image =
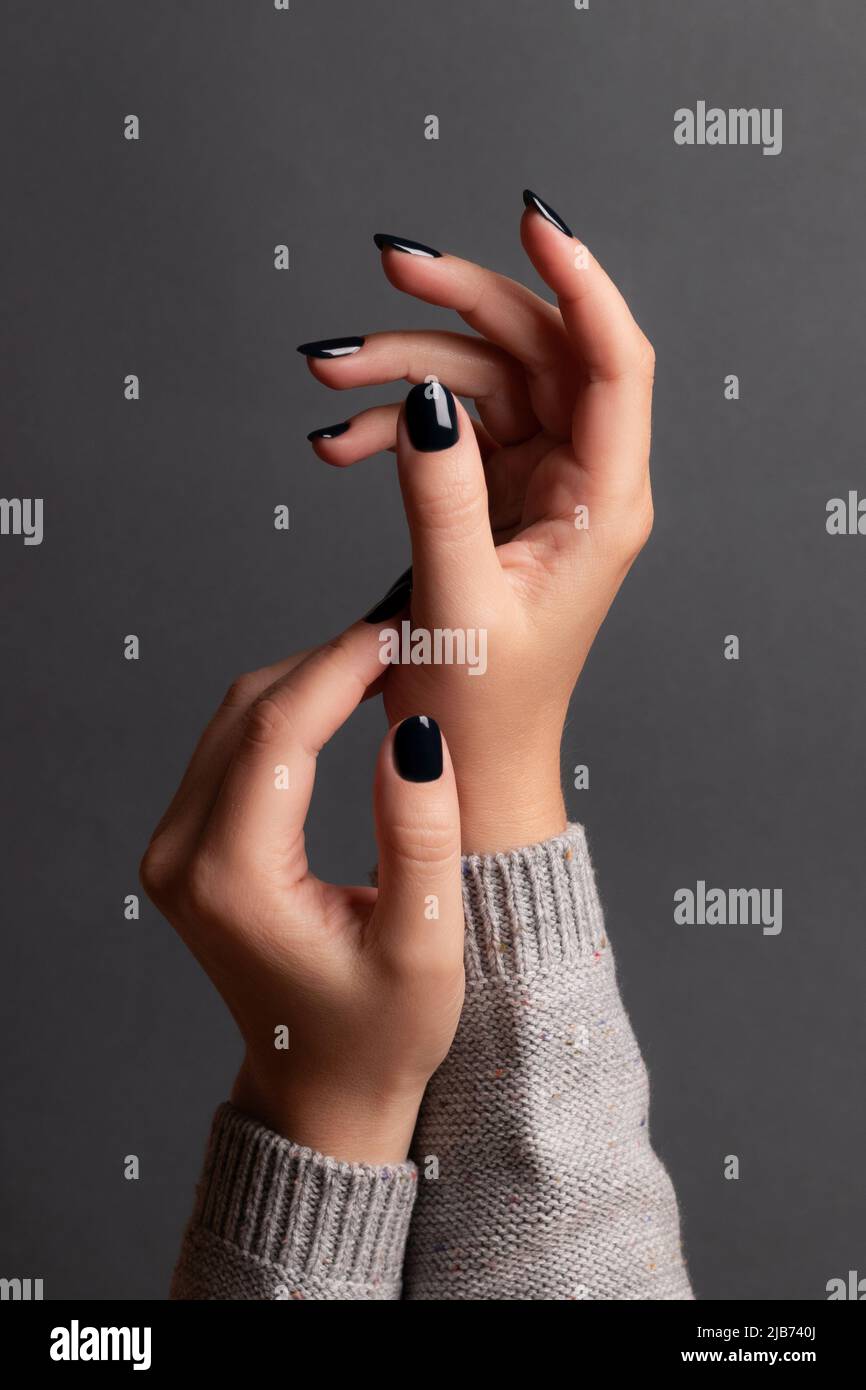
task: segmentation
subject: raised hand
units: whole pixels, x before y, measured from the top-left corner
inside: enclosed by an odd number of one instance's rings
[[[556,306],[494,271],[401,238],[377,235],[384,271],[396,289],[457,312],[477,334],[400,331],[302,345],[313,375],[331,388],[344,389],[405,379],[417,383],[404,405],[378,406],[311,435],[316,452],[330,464],[345,467],[384,449],[394,449],[412,540],[414,573],[368,615],[381,629],[394,624],[411,599],[412,628],[486,633],[486,672],[473,678],[466,666],[400,665],[389,670],[383,693],[391,720],[423,707],[438,719],[455,754],[465,850],[494,852],[560,833],[566,820],[560,787],[559,752],[568,701],[596,634],[625,575],[651,532],[652,518],[649,460],[654,353],[620,294],[593,256],[549,206],[527,190],[520,237],[531,262],[556,295]],[[473,421],[454,395],[472,398],[480,418]]]

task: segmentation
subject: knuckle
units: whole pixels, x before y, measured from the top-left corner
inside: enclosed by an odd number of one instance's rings
[[[624,533],[625,551],[631,560],[642,550],[647,543],[652,532],[654,520],[654,511],[651,499],[647,499],[630,517]]]
[[[199,852],[193,857],[186,871],[182,887],[183,906],[188,913],[194,916],[199,916],[209,913],[219,901],[218,876],[216,866],[211,858],[205,854]]]
[[[244,673],[233,680],[228,687],[221,703],[223,708],[230,709],[246,709],[254,700],[257,690],[257,683],[254,673]]]
[[[153,902],[164,901],[173,877],[173,863],[171,858],[165,851],[158,839],[154,839],[147,847],[139,865],[139,880],[146,894]]]
[[[254,748],[270,746],[286,733],[289,723],[283,704],[273,696],[269,695],[255,700],[249,708],[243,732],[244,743]]]
[[[322,651],[324,659],[341,666],[350,663],[351,645],[348,635],[344,632],[330,638],[323,644]]]
[[[652,380],[655,374],[656,360],[656,355],[653,344],[641,333],[637,354],[637,360],[639,369],[643,375]]]

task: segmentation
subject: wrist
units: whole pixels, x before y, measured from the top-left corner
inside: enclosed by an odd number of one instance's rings
[[[337,1160],[378,1166],[406,1162],[424,1090],[401,1094],[340,1089],[327,1082],[299,1084],[265,1076],[248,1054],[242,1064],[231,1093],[231,1102],[236,1108],[290,1141]]]
[[[467,854],[483,854],[501,853],[546,841],[563,833],[568,819],[560,778],[559,745],[553,753],[510,757],[497,765],[480,770],[468,769],[464,776],[457,769],[457,779],[460,808],[462,853]]]

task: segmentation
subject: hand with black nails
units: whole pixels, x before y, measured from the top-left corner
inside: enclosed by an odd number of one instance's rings
[[[155,830],[140,869],[145,889],[202,964],[239,1025],[247,1050],[232,1098],[240,1110],[301,1145],[336,1158],[376,1165],[405,1159],[424,1087],[450,1047],[460,1014],[464,984],[459,814],[453,768],[436,722],[427,716],[410,716],[389,732],[381,748],[375,776],[374,806],[379,850],[379,889],[325,884],[311,873],[305,850],[304,825],[314,783],[317,754],[382,675],[375,629],[361,621],[332,642],[235,681],[203,735],[170,807]]]
[[[527,189],[520,236],[530,261],[557,298],[555,306],[501,274],[403,237],[376,234],[385,274],[395,287],[426,302],[457,311],[478,336],[426,331],[387,332],[302,345],[311,371],[326,386],[343,389],[407,379],[415,384],[404,405],[379,405],[309,436],[322,460],[343,467],[394,447],[412,541],[413,572],[396,583],[368,617],[382,626],[411,607],[412,628],[486,632],[488,669],[476,679],[456,665],[399,665],[389,670],[383,693],[391,722],[421,707],[437,717],[455,754],[465,850],[497,851],[542,840],[562,831],[566,819],[560,786],[560,743],[570,697],[595,636],[623,579],[647,539],[652,523],[649,459],[654,353],[615,286],[557,213]],[[472,398],[480,418],[472,419],[455,396]]]

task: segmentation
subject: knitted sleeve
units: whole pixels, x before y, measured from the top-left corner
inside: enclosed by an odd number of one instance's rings
[[[419,1171],[419,1190],[406,1253],[404,1300],[686,1300],[692,1297],[680,1247],[678,1213],[670,1179],[649,1143],[647,1073],[620,998],[583,829],[572,824],[561,837],[509,854],[464,859],[467,997],[455,1044],[427,1088],[412,1149]]]
[[[185,1234],[172,1285],[172,1300],[399,1300],[404,1247],[417,1187],[417,1172],[411,1163],[385,1167],[339,1162],[287,1141],[226,1103],[214,1119],[192,1216]]]

